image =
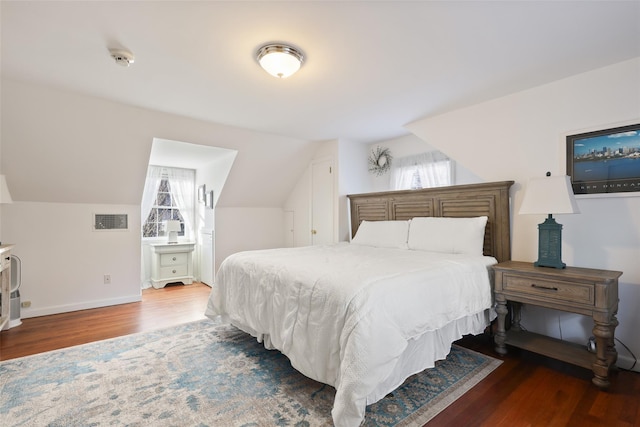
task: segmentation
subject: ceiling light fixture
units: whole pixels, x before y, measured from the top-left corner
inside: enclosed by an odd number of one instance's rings
[[[288,45],[276,43],[271,43],[261,47],[257,52],[257,59],[262,68],[270,74],[279,78],[287,78],[299,70],[304,59],[303,53],[297,49]]]
[[[130,52],[125,50],[115,49],[110,49],[110,53],[113,59],[115,60],[116,64],[126,67],[134,63],[134,55]]]

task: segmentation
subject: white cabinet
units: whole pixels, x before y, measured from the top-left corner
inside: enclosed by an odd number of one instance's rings
[[[152,261],[151,281],[154,288],[163,288],[166,284],[176,282],[182,282],[184,285],[193,283],[193,254],[195,243],[189,242],[187,243],[175,243],[171,244],[165,243],[158,243],[150,244]]]

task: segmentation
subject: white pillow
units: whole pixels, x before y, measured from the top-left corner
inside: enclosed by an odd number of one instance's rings
[[[351,242],[352,244],[378,247],[397,248],[407,249],[407,243],[409,227],[409,221],[369,221],[363,220]]]
[[[409,249],[444,253],[478,255],[483,255],[485,227],[488,219],[487,215],[482,217],[464,218],[434,217],[416,217],[411,220],[408,241]]]

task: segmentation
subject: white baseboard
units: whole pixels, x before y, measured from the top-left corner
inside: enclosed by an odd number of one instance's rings
[[[634,363],[634,359],[630,356],[626,355],[620,355],[619,353],[618,357],[618,361],[617,359],[616,365],[618,368],[628,370],[632,367]],[[632,371],[636,372],[640,372],[640,361],[638,361],[633,368]]]
[[[132,295],[130,296],[120,297],[111,299],[90,301],[78,303],[55,306],[45,307],[35,309],[31,308],[21,308],[21,319],[29,318],[76,311],[122,304],[137,302],[141,301],[141,295]]]

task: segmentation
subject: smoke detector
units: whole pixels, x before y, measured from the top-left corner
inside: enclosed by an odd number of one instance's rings
[[[126,67],[134,63],[134,56],[131,52],[124,50],[114,49],[110,49],[110,53],[113,59],[115,60],[116,64]]]

